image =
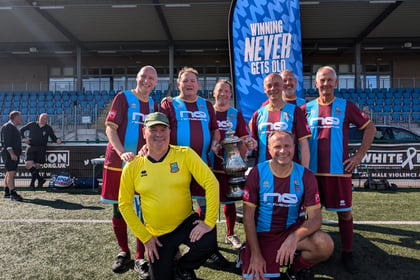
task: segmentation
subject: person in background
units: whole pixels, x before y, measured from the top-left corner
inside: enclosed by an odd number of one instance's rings
[[[17,126],[21,124],[22,120],[21,112],[17,111],[13,111],[9,113],[9,121],[1,127],[1,137],[2,151],[1,153],[5,168],[6,171],[4,179],[5,189],[4,198],[9,198],[15,201],[23,201],[22,197],[16,192],[15,185],[15,178],[18,165],[20,157],[22,151],[21,142],[21,136],[19,130]]]
[[[22,127],[20,130],[21,136],[24,141],[27,145],[25,156],[26,156],[25,165],[26,169],[30,171],[32,176],[31,181],[29,186],[31,189],[35,189],[35,183],[37,179],[38,181],[37,188],[41,188],[46,181],[41,175],[40,177],[39,171],[41,164],[45,163],[46,151],[48,141],[49,137],[54,143],[61,144],[61,139],[57,138],[51,126],[48,125],[48,121],[49,117],[47,113],[43,113],[39,115],[38,122],[30,122]]]
[[[295,136],[296,146],[295,156],[294,160],[301,163],[305,167],[309,167],[309,152],[308,139],[311,135],[304,115],[301,109],[297,106],[290,103],[286,103],[283,99],[283,80],[279,74],[271,73],[264,80],[264,91],[268,98],[268,104],[258,109],[253,115],[250,122],[251,135],[258,143],[257,163],[263,162],[271,158],[268,150],[267,143],[268,136],[272,130],[286,130],[290,132]],[[300,161],[298,157],[298,148],[299,147],[300,157]]]
[[[177,146],[169,145],[170,139],[169,119],[163,113],[157,112],[148,115],[144,123],[143,134],[148,147],[146,155],[138,156],[124,167],[119,194],[119,208],[130,229],[145,244],[146,252],[150,265],[150,276],[152,280],[191,279],[196,279],[194,269],[198,269],[214,251],[217,247],[216,237],[212,232],[217,220],[219,205],[219,188],[217,180],[209,167],[192,148],[184,146]],[[193,176],[205,191],[205,197],[208,210],[204,222],[193,210],[190,188],[190,183]],[[132,206],[133,197],[137,192],[141,198],[141,209],[144,222],[137,216]],[[174,259],[180,244],[188,245],[189,250],[175,262]]]
[[[297,98],[296,92],[297,80],[292,70],[287,69],[280,72],[280,76],[282,77],[283,81],[284,87],[282,95],[285,102],[293,104],[299,107],[306,103],[305,99],[298,97]],[[268,100],[261,105],[264,106],[268,104]]]
[[[137,85],[135,89],[128,90],[118,93],[113,100],[112,105],[105,122],[106,128],[106,132],[109,142],[106,150],[101,198],[102,202],[113,204],[113,213],[112,222],[115,235],[121,250],[117,256],[116,261],[112,266],[112,270],[117,273],[126,271],[131,258],[128,243],[127,230],[127,226],[118,208],[118,195],[120,184],[120,179],[123,166],[128,162],[132,161],[140,149],[145,143],[142,133],[143,124],[147,115],[158,110],[158,105],[150,96],[150,94],[157,84],[157,73],[154,67],[149,65],[141,68],[136,77]],[[141,279],[148,279],[148,270],[147,263],[144,259],[144,246],[137,238],[137,250],[134,268],[139,274]],[[136,196],[135,203],[137,209],[140,209],[138,196]]]
[[[252,150],[256,147],[257,143],[249,134],[245,120],[241,112],[229,105],[232,94],[232,84],[226,80],[219,80],[216,84],[213,93],[215,100],[214,108],[215,110],[218,127],[222,142],[226,135],[227,130],[230,129],[235,132],[235,136],[239,137],[244,141],[245,145],[241,145],[241,154],[245,160],[248,149]],[[242,245],[238,236],[234,233],[234,229],[236,220],[236,210],[235,201],[230,201],[226,196],[229,190],[228,182],[229,176],[225,174],[222,159],[224,156],[224,149],[222,148],[218,153],[219,157],[214,155],[213,151],[210,152],[213,172],[215,173],[220,185],[220,201],[224,206],[224,213],[226,218],[227,232],[225,242],[232,245],[234,249],[239,249]]]
[[[315,177],[310,171],[301,165],[292,161],[295,149],[293,135],[289,132],[282,130],[277,130],[270,133],[268,137],[268,145],[271,159],[260,163],[251,170],[247,178],[244,196],[244,208],[243,219],[246,236],[246,246],[240,257],[242,261],[242,271],[244,279],[280,279],[280,266],[288,266],[284,279],[313,279],[313,273],[311,267],[315,264],[327,259],[332,254],[334,246],[332,238],[326,233],[320,230],[322,222],[321,208],[317,184]],[[300,218],[301,206],[305,208],[306,218]]]
[[[320,191],[321,202],[327,210],[337,212],[342,249],[342,261],[347,271],[354,274],[359,271],[354,261],[352,253],[353,235],[352,198],[352,172],[359,165],[370,146],[376,133],[376,128],[366,115],[361,112],[356,105],[349,101],[334,96],[334,89],[338,83],[336,72],[332,67],[324,66],[317,71],[315,83],[320,96],[302,106],[313,136],[309,140],[310,151],[311,155],[309,169],[316,175]],[[349,127],[351,123],[363,130],[364,134],[361,145],[355,154],[350,157],[348,149],[349,139]]]
[[[202,159],[206,163],[210,166],[209,157],[209,153],[210,149],[217,153],[219,149],[220,135],[218,128],[214,109],[212,103],[198,95],[199,85],[199,74],[195,68],[185,67],[178,72],[177,84],[180,94],[174,98],[166,98],[162,100],[160,111],[168,117],[171,129],[170,143],[174,145],[188,146],[192,148]],[[191,192],[194,199],[197,199],[199,213],[203,218],[206,212],[205,208],[204,191],[200,185],[194,180],[191,181]],[[211,258],[216,264],[222,267],[228,267],[230,264],[217,249]]]

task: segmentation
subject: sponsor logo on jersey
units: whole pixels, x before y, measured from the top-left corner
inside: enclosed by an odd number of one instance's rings
[[[286,207],[290,207],[296,205],[298,202],[298,198],[296,194],[286,193],[281,194],[279,193],[264,193],[263,200],[264,203],[270,205]]]
[[[338,118],[334,117],[313,117],[315,118],[311,118],[310,121],[309,125],[312,127],[325,128],[338,128],[340,124],[340,120]]]
[[[110,120],[114,120],[115,117],[117,113],[116,110],[110,110],[108,114],[108,119]]]
[[[147,116],[147,114],[143,114],[138,112],[136,112],[132,114],[132,120],[131,118],[132,123],[139,124],[144,124],[145,119]]]
[[[170,163],[170,172],[173,173],[177,173],[179,170],[178,163],[176,162],[172,163]]]
[[[218,128],[221,130],[227,131],[229,127],[230,128],[232,129],[233,125],[231,122],[225,121],[221,121],[217,120]]]
[[[141,176],[142,177],[148,176],[147,175],[147,171],[145,170],[143,170],[140,172]]]
[[[340,206],[346,206],[346,204],[345,200],[340,200]]]
[[[200,111],[180,111],[180,115],[181,119],[186,120],[199,120],[197,121],[207,120],[207,116],[206,112]]]
[[[317,205],[318,204],[320,203],[320,198],[319,193],[318,191],[315,195],[315,199]]]
[[[268,123],[263,123],[259,124],[259,130],[263,133],[268,133],[272,131],[279,130],[288,130],[288,124],[285,122],[277,122],[273,123],[267,122]],[[267,129],[264,131],[262,131],[265,128]]]

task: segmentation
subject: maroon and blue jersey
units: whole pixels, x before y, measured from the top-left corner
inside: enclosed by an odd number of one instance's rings
[[[151,96],[148,102],[141,101],[133,94],[131,90],[127,90],[117,94],[113,101],[105,122],[105,125],[116,127],[119,139],[127,152],[132,152],[135,154],[146,144],[142,134],[142,130],[146,116],[150,113],[158,111],[158,106]],[[104,166],[107,167],[122,169],[123,163],[120,157],[109,142],[108,144],[105,159]]]
[[[252,117],[250,122],[251,136],[258,141],[258,147],[257,162],[260,163],[272,158],[268,149],[268,137],[270,133],[275,130],[285,130],[291,133],[295,136],[295,150],[294,161],[298,161],[298,141],[310,137],[311,135],[305,116],[300,108],[293,104],[285,103],[284,107],[279,111],[269,111],[267,105],[262,107],[255,112]]]
[[[343,163],[349,156],[348,146],[349,142],[349,125],[352,123],[360,129],[364,129],[370,121],[359,109],[356,105],[349,101],[337,97],[333,101],[327,104],[320,104],[316,98],[301,107],[305,115],[313,137],[309,138],[310,156],[310,160],[309,169],[317,175],[324,176],[351,176],[351,173],[345,172]]]
[[[228,124],[227,120],[229,120],[230,125],[230,129],[235,132],[234,135],[240,138],[241,137],[249,135],[246,123],[243,116],[241,112],[231,106],[226,112],[220,112],[216,111],[216,115],[217,123],[221,138],[221,143],[225,139],[228,128]],[[219,157],[215,156],[211,149],[209,154],[212,170],[223,170],[223,165],[222,161]],[[224,149],[221,149],[218,154],[220,156],[226,158]]]
[[[165,114],[169,119],[171,131],[170,138],[170,144],[176,145],[189,146],[200,155],[204,162],[209,163],[208,153],[211,145],[211,132],[218,129],[214,109],[212,103],[203,98],[199,97],[196,102],[186,102],[177,97],[175,97],[172,102],[163,101],[161,105],[161,112]]]
[[[293,168],[289,174],[283,178],[278,177],[274,175],[270,168],[270,160],[259,164],[252,169],[247,178],[244,195],[244,202],[256,206],[256,232],[268,232],[272,233],[284,231],[297,222],[301,213],[301,208],[303,205],[306,209],[314,207],[320,207],[320,202],[317,182],[315,176],[310,171],[299,164],[293,162]]]

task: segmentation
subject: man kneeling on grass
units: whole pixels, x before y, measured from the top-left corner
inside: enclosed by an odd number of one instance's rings
[[[170,131],[168,118],[163,114],[158,112],[147,115],[144,125],[143,133],[148,149],[146,156],[138,156],[124,167],[122,174],[118,202],[120,211],[127,224],[134,234],[144,243],[150,266],[150,279],[155,280],[180,279],[196,279],[194,271],[207,260],[217,247],[216,235],[212,231],[216,223],[219,206],[219,187],[218,182],[210,169],[190,147],[169,145]],[[190,189],[190,183],[193,176],[205,191],[207,212],[204,222],[193,210]],[[142,216],[145,222],[140,221],[133,208],[133,200],[135,192],[139,193]],[[189,247],[189,251],[176,261],[174,260],[180,244],[184,244]]]
[[[333,241],[328,234],[320,230],[322,221],[320,203],[317,182],[313,174],[301,165],[292,161],[295,149],[293,135],[286,131],[272,131],[268,138],[268,147],[272,159],[261,163],[252,169],[247,178],[244,196],[244,210],[243,219],[246,236],[246,246],[241,256],[243,262],[242,269],[244,279],[280,279],[280,266],[288,266],[284,279],[313,279],[313,274],[310,267],[319,262],[325,260],[332,254],[334,246]],[[302,214],[301,208],[306,211],[306,218]]]

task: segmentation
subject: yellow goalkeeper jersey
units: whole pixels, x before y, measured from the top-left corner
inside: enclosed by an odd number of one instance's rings
[[[150,240],[151,236],[160,236],[171,232],[193,213],[193,209],[190,188],[192,177],[206,190],[206,217],[204,221],[207,225],[213,228],[217,219],[219,204],[219,183],[211,170],[191,148],[183,146],[171,146],[163,161],[153,162],[143,156],[138,156],[124,167],[121,178],[118,203],[120,211],[132,232],[144,243]],[[143,222],[138,218],[133,207],[133,201],[135,192],[139,193]]]

